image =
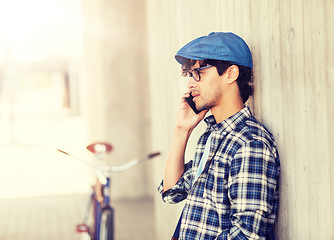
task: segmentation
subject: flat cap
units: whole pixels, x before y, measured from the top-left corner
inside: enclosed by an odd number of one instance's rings
[[[249,48],[245,41],[241,38],[235,34],[230,32],[212,32],[207,36],[203,36],[195,39],[190,42],[183,47],[176,53],[175,58],[179,63],[183,65],[186,59],[198,60],[202,60],[209,59],[218,60],[229,61],[237,65],[253,68],[252,56]]]

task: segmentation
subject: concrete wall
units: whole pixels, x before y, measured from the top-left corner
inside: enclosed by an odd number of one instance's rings
[[[134,158],[142,156],[151,150],[149,141],[150,131],[147,59],[146,5],[144,0],[107,1],[99,0],[94,1],[83,0],[84,38],[83,70],[82,74],[85,84],[83,97],[85,113],[87,117],[89,143],[96,141],[108,141],[115,147],[110,158],[112,165],[118,165],[126,162]],[[153,188],[151,177],[147,172],[151,169],[149,164],[142,164],[126,172],[115,173],[112,184],[112,198],[135,198],[152,196]]]
[[[334,169],[333,153],[334,135],[332,124],[333,120],[334,100],[333,92],[334,64],[333,48],[334,34],[334,2],[330,0],[318,1],[243,0],[228,1],[216,0],[173,0],[167,1],[147,0],[147,13],[149,53],[149,74],[151,95],[152,147],[163,151],[165,160],[171,140],[180,93],[184,92],[186,80],[181,77],[180,67],[174,59],[175,52],[186,43],[196,37],[207,34],[212,31],[232,31],[244,38],[250,47],[254,57],[255,96],[249,102],[255,114],[273,133],[277,140],[281,159],[281,205],[276,230],[277,237],[282,240],[317,239],[334,239],[334,178],[332,173]],[[157,239],[169,240],[183,206],[172,206],[161,203],[160,195],[155,194],[157,231]],[[164,159],[154,164],[154,183],[158,184],[163,173]],[[190,141],[190,146],[187,150],[187,157],[192,158],[196,140],[204,126],[200,126]]]

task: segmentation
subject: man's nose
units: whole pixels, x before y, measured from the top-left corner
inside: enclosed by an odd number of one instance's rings
[[[188,82],[187,87],[190,89],[195,87],[197,83],[193,78],[194,77],[188,77]]]

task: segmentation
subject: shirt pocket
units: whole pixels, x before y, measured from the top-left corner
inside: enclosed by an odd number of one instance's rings
[[[223,208],[223,205],[229,204],[227,192],[228,192],[228,177],[229,171],[228,162],[225,157],[214,157],[211,162],[204,190],[204,197],[208,199],[214,205],[218,208]]]

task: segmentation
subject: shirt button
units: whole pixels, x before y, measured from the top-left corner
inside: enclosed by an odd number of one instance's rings
[[[224,131],[223,134],[224,135],[228,134]]]

